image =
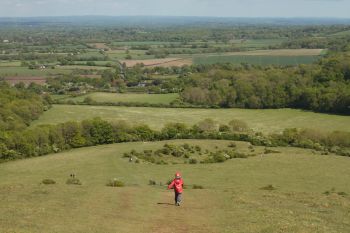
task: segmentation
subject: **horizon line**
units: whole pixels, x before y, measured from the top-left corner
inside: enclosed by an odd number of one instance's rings
[[[47,16],[43,15],[33,16],[0,16],[0,18],[53,18],[74,17],[109,17],[113,18],[124,17],[145,17],[172,18],[211,18],[226,19],[224,18],[231,19],[341,19],[350,20],[350,17],[346,17],[326,16],[320,16],[316,17],[312,16],[289,16],[285,17],[281,16],[208,16],[188,15],[184,15],[180,16],[176,15],[99,15],[87,14],[85,15],[67,15]]]

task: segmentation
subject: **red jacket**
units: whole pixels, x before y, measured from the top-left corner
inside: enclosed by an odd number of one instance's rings
[[[168,187],[168,189],[173,189],[174,187],[175,192],[178,193],[182,193],[183,191],[183,187],[184,183],[182,178],[178,179],[174,179]]]

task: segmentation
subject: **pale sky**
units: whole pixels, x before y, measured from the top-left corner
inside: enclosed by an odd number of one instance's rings
[[[0,0],[0,17],[51,16],[96,15],[123,16],[146,15],[161,16],[205,16],[228,17],[331,17],[350,18],[350,0]]]

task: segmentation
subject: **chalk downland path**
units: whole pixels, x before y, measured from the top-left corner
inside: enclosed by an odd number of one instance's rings
[[[201,197],[197,195],[192,191],[185,190],[183,197],[183,201],[180,207],[174,206],[174,194],[172,190],[160,191],[157,195],[161,201],[157,203],[155,211],[157,214],[152,221],[151,229],[149,229],[149,232],[162,233],[166,233],[199,232],[216,232],[209,226],[210,224],[208,221],[209,218],[207,214],[208,206],[209,201],[205,198]]]

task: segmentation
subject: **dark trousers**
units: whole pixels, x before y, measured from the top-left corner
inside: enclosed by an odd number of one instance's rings
[[[181,203],[182,198],[180,197],[182,197],[182,193],[179,193],[175,192],[175,203]]]

